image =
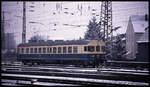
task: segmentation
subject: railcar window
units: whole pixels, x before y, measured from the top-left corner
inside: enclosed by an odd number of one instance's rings
[[[58,47],[58,53],[61,53],[61,47]]]
[[[56,53],[56,47],[53,48],[53,53]]]
[[[68,47],[68,53],[72,53],[72,47]]]
[[[96,51],[99,52],[100,50],[100,46],[96,46]]]
[[[52,52],[52,48],[50,48],[50,54]]]
[[[84,51],[88,51],[87,48],[87,46],[84,46]]]
[[[73,48],[73,53],[77,53],[78,52],[78,48],[79,47],[75,46]]]
[[[24,48],[21,48],[21,53],[24,53]]]
[[[39,53],[41,53],[41,48],[39,48]]]
[[[66,47],[63,47],[63,53],[66,53]]]
[[[47,52],[50,53],[51,53],[52,49],[51,48],[47,48]]]
[[[33,48],[30,48],[30,53],[33,53]]]
[[[102,46],[101,48],[103,53],[105,50],[105,46]]]
[[[37,53],[37,48],[34,48],[34,52]]]
[[[26,48],[26,53],[29,53],[29,48]]]
[[[50,48],[47,48],[47,53],[50,53]]]
[[[88,46],[88,51],[93,52],[94,50],[94,46]]]
[[[52,52],[52,48],[50,48],[50,54]]]
[[[43,48],[43,53],[46,53],[46,48]]]

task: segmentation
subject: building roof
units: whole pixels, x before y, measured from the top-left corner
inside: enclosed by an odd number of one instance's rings
[[[140,43],[145,43],[149,42],[149,34],[150,33],[146,32],[143,34],[142,35],[137,42]]]
[[[147,20],[145,20],[145,15],[134,15],[130,17],[131,21],[133,25],[134,32],[137,33],[141,33],[145,32],[145,28],[149,27],[148,26],[148,23],[149,19]]]
[[[27,43],[17,45],[19,46],[48,46],[61,45],[78,45],[87,44],[90,42],[88,41],[87,41],[83,40],[85,41],[81,40],[76,40],[78,41],[73,40],[71,41],[48,41],[50,42],[46,41],[41,42],[37,42]]]

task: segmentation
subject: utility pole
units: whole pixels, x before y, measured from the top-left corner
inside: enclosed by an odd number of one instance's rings
[[[23,25],[22,38],[22,43],[26,43],[26,4],[24,0],[23,3]]]
[[[2,23],[1,27],[2,29],[1,34],[2,44],[2,48],[4,51],[5,47],[5,30],[4,32],[5,24],[4,26],[5,22],[4,14],[5,12],[3,10],[2,14],[3,12],[2,16],[3,15],[2,19]]]

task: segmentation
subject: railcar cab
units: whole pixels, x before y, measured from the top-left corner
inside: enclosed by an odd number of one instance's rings
[[[105,47],[103,46],[84,46],[84,51],[86,52],[104,52],[105,51]],[[96,50],[97,51],[95,51],[95,50]]]
[[[104,54],[105,52],[105,46],[104,42],[96,41],[91,41],[86,45],[84,45],[84,51],[85,53],[98,54]]]
[[[105,50],[105,46],[104,42],[96,41],[91,41],[86,45],[84,45],[84,49],[83,47],[84,53],[88,54],[90,61],[93,66],[93,67],[98,66],[98,65],[103,63],[105,59],[104,58]]]

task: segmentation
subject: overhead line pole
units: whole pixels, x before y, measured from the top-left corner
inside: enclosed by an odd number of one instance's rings
[[[24,0],[23,3],[23,25],[22,38],[22,43],[26,43],[26,4]]]
[[[5,20],[4,16],[5,18],[4,14],[5,12],[3,10],[2,14],[3,13],[2,23],[1,27],[2,29],[1,33],[2,45],[2,49],[5,49],[5,32],[4,34],[5,30],[4,32],[5,24]]]
[[[110,1],[102,1],[101,5],[100,20],[100,27],[103,31],[103,40],[105,43],[105,49],[106,47],[108,52],[109,50],[108,54],[109,53],[109,51],[111,56],[112,45],[113,44],[109,45],[111,44],[107,42],[112,42],[112,30],[113,32],[112,27],[112,2]],[[105,54],[105,58],[106,60],[106,56]],[[111,46],[111,47],[107,47],[110,46]],[[108,55],[107,52],[106,54]]]

